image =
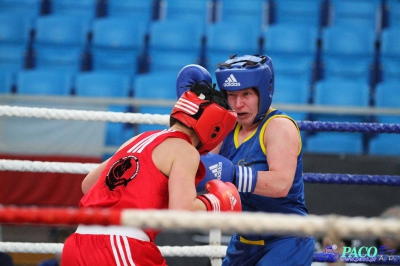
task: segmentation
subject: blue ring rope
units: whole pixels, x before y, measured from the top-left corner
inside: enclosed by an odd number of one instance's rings
[[[328,131],[349,132],[372,133],[400,133],[400,124],[395,124],[373,123],[364,123],[342,122],[332,122],[310,121],[297,121],[298,125],[301,130],[312,132],[321,131]]]

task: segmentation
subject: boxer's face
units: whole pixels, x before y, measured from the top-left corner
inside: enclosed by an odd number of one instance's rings
[[[243,90],[235,91],[227,91],[227,98],[230,105],[237,114],[237,119],[239,124],[243,126],[248,126],[252,125],[255,118],[258,112],[259,98],[258,94],[256,90],[252,88],[248,88]]]

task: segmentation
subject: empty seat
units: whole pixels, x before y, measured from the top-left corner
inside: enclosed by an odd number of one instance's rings
[[[244,24],[236,24],[233,28],[231,22],[221,22],[223,21],[209,25],[206,32],[206,50],[207,68],[210,72],[214,72],[219,63],[223,63],[228,59],[230,55],[238,54],[239,55],[251,55],[260,53],[260,47],[259,43],[260,39],[260,31],[258,28],[250,27]]]
[[[17,71],[22,70],[25,66],[26,55],[28,50],[25,44],[1,44],[0,47],[0,69],[11,71]]]
[[[392,26],[384,29],[381,34],[379,56],[381,63],[381,79],[385,80],[387,78],[399,78],[399,70],[398,68],[400,60],[400,26],[396,25],[392,25]]]
[[[319,132],[315,134],[307,137],[305,148],[305,152],[313,153],[336,154],[363,154],[363,134],[359,133],[339,132]]]
[[[0,43],[11,43],[24,44],[28,45],[30,40],[30,33],[32,29],[33,23],[33,18],[22,14],[16,14],[9,12],[4,12],[1,9],[0,18]]]
[[[271,57],[274,63],[276,73],[293,75],[294,74],[304,75],[301,79],[307,79],[312,82],[315,68],[317,52],[318,33],[317,29],[311,27],[300,25],[281,24],[277,23],[269,26],[267,30],[263,32],[263,47],[262,52]]]
[[[330,78],[319,81],[315,83],[314,94],[314,104],[318,106],[337,107],[350,107],[367,108],[369,105],[369,95],[370,91],[368,85],[365,81],[364,83],[354,80],[339,79],[335,78]],[[317,120],[326,121],[355,122],[364,122],[365,117],[361,115],[347,114],[346,113],[342,115],[336,114],[320,114],[316,115]]]
[[[13,86],[15,81],[14,72],[8,71],[0,71],[0,94],[10,94],[12,91]]]
[[[107,17],[103,18],[95,19],[93,23],[92,57],[93,59],[92,66],[94,70],[98,70],[115,71],[132,75],[137,73],[138,56],[143,52],[146,32],[146,22],[136,21],[134,19],[126,17]]]
[[[376,86],[375,95],[375,104],[377,108],[400,108],[400,104],[399,100],[400,94],[400,80],[389,80],[387,81],[383,81]],[[377,115],[378,122],[383,123],[400,123],[400,116],[389,115],[385,115],[381,114],[382,115]]]
[[[217,16],[217,21],[221,21],[230,22],[234,25],[238,23],[242,23],[252,27],[257,27],[261,29],[268,24],[267,19],[267,0],[241,1],[243,0],[216,0],[217,6],[216,10]]]
[[[82,18],[91,19],[97,17],[98,0],[52,0],[51,3],[51,13],[54,14],[74,15],[79,16]]]
[[[128,0],[108,0],[107,15],[111,17],[133,17],[139,21],[145,22],[149,22],[152,20],[153,12],[153,1]]]
[[[42,1],[40,0],[0,0],[0,11],[3,12],[15,14],[18,13],[22,15],[24,15],[28,17],[35,17],[39,16],[42,12],[41,7]]]
[[[181,68],[186,65],[200,62],[203,28],[202,24],[191,21],[185,21],[184,23],[180,20],[174,20],[170,20],[156,21],[151,24],[149,32],[149,45],[150,67],[151,71],[175,71],[177,74]]]
[[[375,94],[376,104],[376,108],[400,108],[400,104],[399,100],[400,94],[400,80],[391,80],[385,81],[385,80],[377,85]],[[369,145],[369,154],[379,155],[396,156],[400,155],[400,134],[384,134],[379,134],[371,138]],[[377,122],[381,123],[390,124],[400,124],[400,115],[390,115],[378,114],[376,116]]]
[[[400,135],[398,134],[387,134],[383,133],[373,137],[370,141],[369,146],[369,154],[375,155],[386,156],[400,156]]]
[[[319,28],[320,24],[322,8],[322,1],[320,0],[296,1],[298,0],[274,0],[275,4],[273,7],[273,14],[275,18],[274,23],[287,23],[296,26],[300,24],[306,25],[315,29]]]
[[[400,24],[400,2],[397,0],[386,0],[386,2],[385,2],[388,8],[388,27],[392,27]]]
[[[55,95],[66,96],[70,95],[72,87],[73,77],[70,73],[67,73],[63,71],[51,70],[28,70],[24,71],[17,72],[16,83],[16,88],[17,94],[40,95]]]
[[[382,77],[382,81],[396,80],[400,81],[400,60],[395,60],[391,58],[386,57],[381,59]]]
[[[81,97],[101,97],[105,98],[109,97],[116,98],[128,98],[131,94],[131,85],[132,83],[131,76],[126,74],[113,72],[97,71],[91,71],[77,74],[75,82],[75,95]],[[106,122],[105,145],[118,146],[122,145],[126,141],[134,135],[134,128],[128,124],[120,123]],[[126,112],[129,110],[128,106],[122,105],[111,105],[107,107],[107,111],[120,112]]]
[[[212,0],[203,0],[191,1],[189,5],[188,2],[184,0],[165,0],[161,6],[161,19],[189,21],[201,23],[203,25],[210,23],[212,19],[211,15],[212,15]]]
[[[12,71],[17,71],[23,69],[25,66],[25,61],[28,60],[28,54],[30,43],[30,33],[32,29],[32,17],[28,16],[25,14],[16,14],[9,12],[11,13],[0,13],[0,68],[5,69]]]
[[[310,84],[308,80],[302,79],[296,79],[295,77],[288,75],[281,75],[276,72],[275,77],[275,89],[273,99],[273,104],[293,104],[304,105],[308,104],[308,102],[310,95]],[[296,120],[305,120],[307,114],[306,112],[288,111],[284,109],[285,113],[286,113]],[[274,70],[276,69],[274,64]]]
[[[73,72],[77,72],[81,70],[83,66],[83,62],[88,40],[88,35],[90,31],[90,25],[88,20],[84,19],[79,19],[75,16],[65,15],[51,15],[41,17],[36,20],[36,34],[33,47],[35,52],[35,68],[58,69]]]
[[[322,52],[323,72],[324,78],[336,77],[359,78],[369,83],[371,79],[371,75],[363,76],[366,70],[370,69],[372,71],[375,53],[375,48],[376,36],[374,30],[356,27],[344,27],[335,25],[323,29],[322,35]]]
[[[176,102],[176,93],[175,89],[176,77],[178,73],[175,71],[159,71],[155,73],[150,73],[142,74],[137,76],[134,82],[134,95],[138,100],[143,99],[148,99],[169,101]],[[155,106],[142,104],[139,109],[139,112],[143,114],[149,113],[150,114],[155,114],[170,115],[173,106]],[[150,124],[139,124],[139,132],[143,132],[148,130],[165,129],[169,127],[166,125]]]
[[[373,29],[379,31],[381,27],[381,0],[371,0],[367,1],[355,0],[331,0],[331,25],[341,25],[342,27],[351,26]]]
[[[400,60],[400,26],[393,26],[391,27],[386,29],[382,31],[381,40],[381,48],[380,52],[383,59],[390,60]]]
[[[131,76],[120,73],[100,71],[90,71],[76,74],[75,83],[75,93],[77,96],[92,97],[116,97],[125,98],[130,95],[131,83]]]

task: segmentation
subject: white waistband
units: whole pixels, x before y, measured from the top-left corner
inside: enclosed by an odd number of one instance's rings
[[[134,227],[124,226],[107,226],[89,225],[91,226],[83,225],[79,225],[76,231],[76,233],[81,234],[104,235],[116,235],[129,237],[144,241],[150,241],[150,239],[146,233],[142,230]]]

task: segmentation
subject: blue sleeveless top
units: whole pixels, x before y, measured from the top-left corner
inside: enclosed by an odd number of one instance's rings
[[[238,145],[238,134],[241,126],[237,124],[234,130],[230,132],[224,141],[220,151],[221,155],[231,160],[236,165],[240,165],[250,167],[258,171],[268,171],[269,167],[266,158],[266,149],[263,140],[265,129],[271,119],[278,117],[285,117],[293,121],[299,132],[299,137],[301,138],[299,129],[296,122],[291,118],[281,111],[273,109],[263,120],[259,125],[254,133],[245,139],[242,144]],[[292,187],[286,197],[278,198],[273,198],[257,195],[250,193],[240,193],[243,211],[278,213],[291,213],[303,215],[307,214],[308,210],[305,204],[304,191],[304,185],[302,175],[303,171],[302,158],[302,148],[300,148],[297,159],[297,166]]]

